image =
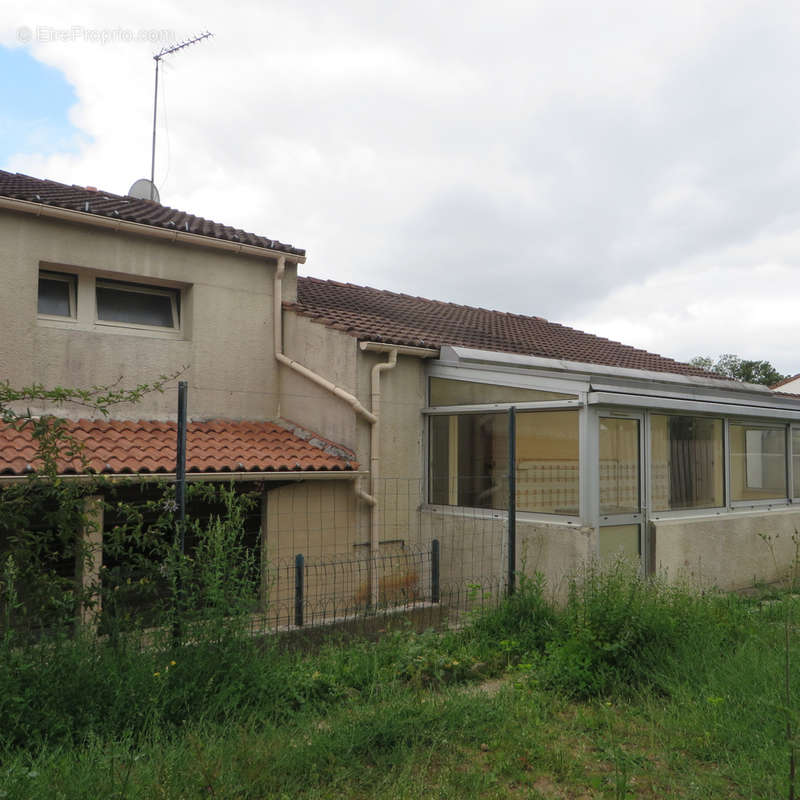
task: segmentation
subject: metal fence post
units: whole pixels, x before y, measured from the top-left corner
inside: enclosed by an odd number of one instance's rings
[[[516,408],[512,406],[509,410],[508,432],[509,446],[508,499],[508,580],[507,589],[508,595],[512,595],[515,590],[516,556]]]
[[[187,381],[178,381],[178,408],[177,419],[175,499],[177,519],[176,524],[176,536],[180,555],[183,556],[185,551],[185,519],[186,497],[186,453],[187,431],[187,405],[188,385]],[[181,617],[184,610],[182,578],[182,572],[184,565],[181,560],[175,579],[176,604],[173,631],[173,638],[177,643],[181,637]]]
[[[302,627],[304,623],[303,617],[304,595],[304,556],[298,553],[295,558],[295,626]]]
[[[176,500],[178,520],[178,531],[181,555],[184,551],[185,533],[186,461],[187,421],[187,405],[188,383],[184,381],[178,381],[178,409],[176,455]]]
[[[431,601],[438,604],[440,601],[440,544],[438,539],[433,539],[431,553]]]

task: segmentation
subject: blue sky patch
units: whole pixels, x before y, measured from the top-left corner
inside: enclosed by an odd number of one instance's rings
[[[7,48],[0,45],[0,106],[2,110],[0,117],[0,166],[7,168],[9,160],[13,155],[33,153],[47,155],[58,152],[75,152],[82,134],[68,120],[68,109],[77,102],[74,90],[60,71],[39,62],[24,48]]]

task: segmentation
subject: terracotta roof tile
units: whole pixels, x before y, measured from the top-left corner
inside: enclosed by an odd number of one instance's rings
[[[775,390],[791,382],[800,378],[800,373],[788,376],[777,383],[773,384],[768,388]]]
[[[621,367],[715,378],[726,379],[697,367],[539,318],[438,301],[366,287],[299,276],[297,284],[297,302],[284,304],[289,308],[324,325],[343,331],[361,340],[434,348],[448,345]]]
[[[100,216],[109,217],[156,227],[185,231],[203,236],[246,244],[301,256],[305,255],[305,250],[274,240],[215,222],[147,200],[113,194],[109,192],[44,180],[18,173],[14,174],[0,170],[0,196],[64,208]]]
[[[240,422],[216,420],[208,422],[189,422],[187,432],[187,472],[343,471],[357,469],[354,452],[309,433],[309,442],[295,431],[271,422]],[[171,473],[175,471],[177,423],[145,421],[136,422],[80,420],[66,423],[67,431],[83,444],[88,469],[98,473],[120,474],[129,473]],[[36,451],[29,428],[17,432],[9,426],[0,424],[0,475],[22,475],[40,465],[36,461]],[[67,474],[82,471],[80,460],[63,458],[58,465],[59,472]]]

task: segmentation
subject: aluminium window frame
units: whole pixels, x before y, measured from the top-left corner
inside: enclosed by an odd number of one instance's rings
[[[800,462],[800,424],[788,424],[787,443],[787,485],[790,503],[800,504],[800,491],[796,496],[794,493],[794,459],[797,457]],[[798,436],[798,452],[794,453],[794,435],[796,432]],[[800,485],[800,480],[797,484]]]
[[[792,424],[787,420],[780,421],[773,419],[744,419],[733,415],[725,418],[725,441],[726,449],[725,453],[726,463],[728,508],[732,510],[759,509],[782,508],[791,505],[792,486],[788,483],[791,476],[791,444],[790,439]],[[733,425],[773,430],[779,427],[783,427],[785,432],[784,437],[785,454],[784,463],[784,471],[786,482],[786,493],[784,497],[753,500],[734,500],[730,489],[731,469],[730,426]]]
[[[436,504],[429,502],[431,428],[429,420],[435,416],[456,416],[469,414],[506,413],[513,407],[521,413],[554,410],[576,410],[578,414],[578,502],[579,510],[577,515],[566,515],[535,511],[517,511],[517,519],[523,521],[540,522],[574,528],[583,524],[587,494],[585,486],[588,472],[584,463],[585,438],[587,434],[585,391],[582,380],[562,380],[523,374],[511,374],[504,370],[465,368],[438,365],[430,365],[425,376],[425,388],[426,404],[430,402],[430,377],[437,377],[489,385],[575,394],[577,399],[460,405],[456,406],[426,406],[422,411],[424,421],[423,475],[425,500],[423,508],[441,513],[450,513],[478,518],[507,519],[507,509],[491,509],[466,506]]]
[[[700,516],[716,516],[729,512],[730,483],[728,418],[723,412],[699,412],[691,411],[683,412],[675,410],[655,408],[656,409],[645,409],[645,428],[646,484],[645,502],[649,520],[663,520],[689,518]],[[652,495],[652,417],[653,416],[684,416],[722,421],[722,458],[723,480],[723,504],[719,506],[710,506],[663,510],[658,511],[653,508]]]
[[[800,497],[794,497],[792,431],[800,431],[800,408],[795,404],[757,392],[734,393],[711,382],[695,385],[682,380],[666,381],[660,386],[649,381],[662,379],[658,374],[648,375],[649,382],[628,374],[612,377],[592,374],[593,365],[576,365],[583,368],[567,374],[560,363],[523,364],[527,359],[491,353],[480,360],[460,360],[473,353],[452,348],[446,359],[427,363],[426,370],[422,472],[425,490],[423,508],[441,513],[480,518],[506,519],[507,511],[432,504],[428,503],[430,442],[428,417],[442,414],[502,412],[514,407],[521,411],[551,410],[577,408],[579,413],[579,516],[570,518],[537,512],[518,512],[519,519],[567,527],[578,525],[597,528],[599,521],[599,410],[622,416],[629,412],[643,412],[644,469],[646,473],[644,503],[647,519],[657,521],[703,518],[707,519],[750,511],[779,511],[800,503]],[[651,440],[651,413],[723,419],[723,505],[715,507],[652,511]],[[774,427],[784,425],[787,432],[787,498],[731,501],[730,446],[730,422]],[[454,406],[430,406],[430,376],[471,382],[576,394],[577,400]]]

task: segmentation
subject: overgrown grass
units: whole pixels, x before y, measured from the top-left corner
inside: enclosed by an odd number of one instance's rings
[[[0,797],[239,797],[709,797],[787,797],[788,747],[784,731],[788,714],[796,721],[800,688],[794,684],[788,706],[783,695],[784,623],[800,624],[800,601],[788,594],[764,604],[755,599],[700,593],[639,578],[621,564],[602,571],[591,567],[573,586],[564,609],[546,604],[541,580],[521,580],[519,592],[496,609],[479,613],[464,629],[440,634],[395,630],[374,641],[330,642],[308,654],[235,633],[176,649],[143,650],[122,636],[113,645],[87,640],[55,642],[47,646],[5,649],[0,664]],[[800,646],[795,627],[790,638],[790,664],[800,664]],[[484,692],[486,678],[499,691]]]

